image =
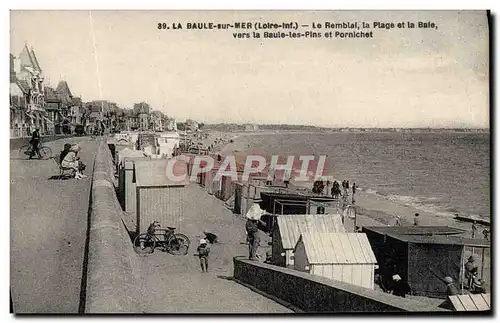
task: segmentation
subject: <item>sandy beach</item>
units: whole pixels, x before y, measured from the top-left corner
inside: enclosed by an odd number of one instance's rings
[[[396,216],[400,216],[403,225],[413,225],[414,214],[419,212],[419,223],[423,226],[448,226],[465,230],[463,237],[472,238],[472,224],[456,220],[452,217],[413,207],[390,199],[386,197],[370,193],[363,189],[363,187],[359,187],[355,196],[355,202],[358,221],[358,226],[387,226],[394,225],[396,221]],[[235,154],[236,155],[244,153],[250,147],[246,139],[250,136],[261,135],[273,135],[277,133],[273,131],[263,131],[261,132],[246,132],[224,133],[218,132],[210,133],[208,140],[213,140],[216,138],[222,138],[221,144],[214,151],[219,152],[223,155]],[[487,282],[490,281],[490,250],[485,251],[485,269],[484,278]],[[482,233],[484,226],[478,225],[478,231],[475,238],[483,239]],[[295,185],[312,189],[312,183],[296,183],[292,182]],[[470,255],[471,251],[466,249],[466,258]],[[306,132],[279,132],[282,133],[298,133],[302,134]],[[481,259],[481,256],[477,248],[475,252]],[[340,183],[343,179],[335,179]],[[349,199],[351,198],[352,190],[349,195]],[[232,143],[228,142],[232,139]]]

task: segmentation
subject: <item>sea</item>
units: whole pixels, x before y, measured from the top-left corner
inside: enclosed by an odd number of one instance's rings
[[[442,216],[472,215],[490,219],[490,135],[486,133],[443,132],[439,133],[410,132],[360,133],[344,132],[346,133],[282,134],[249,136],[244,139],[250,148],[260,148],[271,154],[290,155],[327,155],[327,173],[337,179],[347,180],[369,194],[375,194],[400,203]]]

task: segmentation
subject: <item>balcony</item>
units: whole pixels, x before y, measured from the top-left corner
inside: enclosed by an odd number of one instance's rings
[[[27,110],[29,111],[27,112],[35,111],[39,111],[43,112],[46,110],[44,109],[40,106],[41,105],[30,103],[32,104],[28,104]]]

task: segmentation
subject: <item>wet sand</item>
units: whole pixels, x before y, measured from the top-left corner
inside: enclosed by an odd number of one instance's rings
[[[358,222],[360,226],[390,226],[395,224],[396,220],[396,216],[400,216],[403,226],[412,225],[415,213],[419,213],[419,225],[424,226],[447,226],[461,229],[467,231],[461,236],[469,238],[472,238],[472,224],[456,220],[452,217],[426,211],[391,200],[385,197],[367,192],[361,187],[356,191],[355,198],[356,211],[358,216]],[[249,132],[225,133],[223,138],[234,139],[234,143],[228,143],[221,147],[220,151],[223,155],[236,154],[241,154],[250,147],[246,139],[247,137],[257,135],[272,135],[277,132],[261,132]],[[484,278],[488,283],[490,280],[490,251],[486,249],[485,256],[485,269]],[[482,231],[487,227],[478,225],[478,230],[476,234],[476,238],[483,239]],[[292,181],[291,183],[295,185],[312,189],[312,183],[296,183]],[[476,248],[475,253],[481,260],[480,249]],[[468,247],[466,250],[466,257],[470,256],[471,252]],[[351,201],[352,191],[349,191],[349,201]],[[285,132],[288,133],[305,133],[303,132]],[[334,179],[341,183],[342,179]]]

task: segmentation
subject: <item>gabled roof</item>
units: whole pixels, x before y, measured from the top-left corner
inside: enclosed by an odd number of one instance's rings
[[[42,71],[39,65],[38,61],[34,52],[33,49],[29,49],[27,44],[26,44],[20,54],[19,57],[21,64],[22,67],[26,67],[31,68],[36,71],[40,72]]]
[[[150,108],[148,104],[144,102],[142,102],[140,103],[134,104],[134,105],[133,109],[136,114],[146,113],[149,114],[150,110]]]
[[[302,240],[307,257],[309,264],[377,264],[376,259],[366,234],[362,233],[328,233],[308,232],[302,233],[297,246]]]
[[[153,111],[152,114],[159,118],[163,117],[165,115],[160,111]]]
[[[60,81],[57,86],[56,91],[63,102],[68,103],[72,103],[72,100],[73,96],[66,81]]]
[[[324,232],[340,232],[345,233],[346,231],[340,215],[336,214],[314,215],[309,214],[305,215],[279,215],[277,218],[277,225],[280,233],[282,245],[284,249],[294,249],[301,234],[311,232],[311,233]]]
[[[31,88],[30,83],[25,80],[23,80],[17,79],[17,82],[16,82],[21,90],[25,93],[28,93]]]
[[[31,59],[33,62],[36,69],[40,72],[42,71],[41,69],[38,61],[34,51],[35,50],[31,49],[30,54]]]
[[[53,88],[45,86],[47,87],[44,88],[45,92],[45,102],[50,103],[60,103],[61,101],[61,100],[58,95]]]

